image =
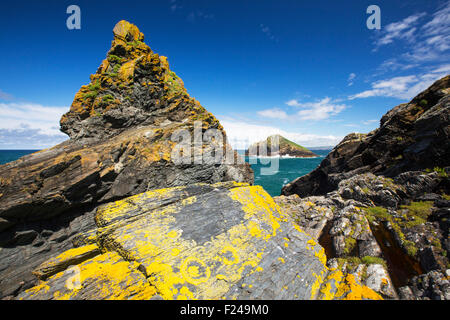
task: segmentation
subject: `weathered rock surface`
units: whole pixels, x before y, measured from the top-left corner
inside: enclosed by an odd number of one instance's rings
[[[324,250],[315,240],[296,225],[262,188],[233,182],[212,185],[201,184],[150,191],[99,207],[95,214],[96,227],[94,233],[88,232],[84,238],[97,244],[70,250],[42,265],[38,271],[49,265],[67,266],[67,261],[73,261],[73,266],[66,270],[62,270],[19,295],[19,299],[149,299],[153,298],[174,299],[318,299],[326,289],[321,285],[330,273],[326,265]],[[340,292],[328,293],[327,297],[379,299],[379,295],[369,287],[356,283],[349,287],[346,281],[337,280],[333,283]],[[103,251],[94,257],[86,256],[84,261],[74,261],[83,252],[92,252],[97,246]]]
[[[250,146],[246,151],[246,156],[285,156],[302,158],[306,158],[317,157],[317,155],[306,148],[295,143],[285,138],[280,135],[274,135],[269,137],[264,141],[258,142]]]
[[[167,59],[155,53],[143,42],[144,37],[137,27],[125,21],[120,21],[114,28],[112,46],[97,72],[91,76],[91,84],[82,87],[76,95],[69,111],[61,118],[61,130],[71,136],[69,140],[49,149],[26,156],[16,161],[0,166],[0,297],[14,295],[34,284],[35,278],[30,272],[50,256],[60,253],[71,246],[76,233],[92,228],[93,221],[90,216],[98,205],[158,188],[181,186],[199,182],[212,183],[224,181],[253,182],[253,173],[250,167],[227,143],[226,135],[218,120],[201,106],[199,102],[189,96],[181,80],[169,67]],[[180,138],[173,140],[172,136],[180,130],[201,137],[191,154],[180,154],[183,162],[175,161],[173,155],[180,155],[177,146]],[[216,139],[200,136],[209,129],[216,129],[223,138],[223,145]],[[210,155],[222,148],[224,161],[210,161]],[[189,161],[200,155],[200,161]]]
[[[299,225],[312,233],[324,247],[331,264],[344,274],[349,274],[384,297],[392,299],[448,299],[450,295],[447,271],[449,265],[449,224],[450,204],[448,200],[450,192],[449,142],[450,124],[450,77],[446,76],[437,82],[410,102],[394,108],[381,119],[380,128],[368,134],[351,134],[338,144],[317,169],[287,185],[281,192],[287,196],[276,197],[275,201],[287,211]],[[360,273],[359,279],[355,273]]]

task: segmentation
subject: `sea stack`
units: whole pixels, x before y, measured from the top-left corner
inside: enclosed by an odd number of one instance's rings
[[[246,151],[246,156],[269,156],[274,157],[278,156],[283,157],[308,158],[317,157],[317,155],[306,148],[294,142],[293,142],[278,134],[270,136],[265,140],[252,144]]]

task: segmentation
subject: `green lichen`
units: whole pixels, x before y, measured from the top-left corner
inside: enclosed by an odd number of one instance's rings
[[[385,208],[377,206],[373,207],[363,208],[363,209],[366,213],[366,218],[371,222],[375,221],[376,219],[387,220],[391,219],[391,215],[388,212],[386,208]]]
[[[428,105],[428,101],[426,99],[422,99],[419,103],[420,106],[424,107]]]
[[[447,178],[448,176],[444,168],[438,167],[434,167],[433,169],[429,168],[425,169],[425,173],[429,173],[436,172],[440,177]]]
[[[385,260],[379,257],[365,256],[360,260],[365,264],[368,265],[374,264],[378,264],[383,265],[386,269],[387,267],[387,265]]]
[[[409,220],[410,225],[412,222],[412,226],[420,224],[425,223],[428,217],[431,213],[431,209],[433,205],[433,201],[421,201],[417,202],[412,202],[408,205],[403,205],[399,208],[407,210],[406,214],[409,219]],[[409,226],[405,224],[406,228],[407,227]]]
[[[113,101],[114,99],[115,98],[111,95],[109,94],[107,95],[106,95],[102,97],[102,101],[107,102]]]
[[[125,59],[121,57],[111,54],[109,54],[107,58],[107,60],[111,63],[123,63]]]

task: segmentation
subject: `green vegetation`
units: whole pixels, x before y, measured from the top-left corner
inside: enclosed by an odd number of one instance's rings
[[[142,42],[137,40],[133,40],[135,41],[127,42],[127,45],[130,45],[134,47],[135,48],[144,43]]]
[[[424,107],[428,105],[428,101],[424,99],[422,99],[419,104],[420,106]]]
[[[98,94],[101,86],[99,81],[97,81],[95,82],[90,84],[88,87],[89,92],[85,93],[83,96],[84,99],[93,98],[97,97]]]
[[[342,258],[338,258],[338,269],[342,269],[343,266],[346,262],[346,270],[342,270],[345,271],[350,271],[359,265],[363,263],[362,262],[360,258],[354,256],[352,257]]]
[[[352,252],[356,245],[356,240],[350,236],[346,237],[344,241],[345,241],[345,245],[344,252],[346,255],[350,254]]]
[[[450,195],[444,194],[441,196],[446,200],[450,200]]]
[[[418,249],[417,248],[413,242],[408,240],[403,240],[403,244],[406,250],[408,255],[412,257],[415,257],[416,254]]]
[[[370,192],[370,189],[367,187],[363,187],[365,188],[362,188],[363,193],[366,194]]]
[[[385,220],[391,220],[392,217],[389,214],[386,208],[376,206],[376,207],[363,208],[363,210],[367,213],[366,217],[370,223],[371,222],[372,222],[378,218],[378,219]]]
[[[102,101],[106,102],[110,102],[114,100],[114,97],[112,95],[108,94],[102,97]]]
[[[401,208],[408,210],[403,219],[395,218],[388,213],[387,209],[380,207],[363,208],[366,213],[366,217],[370,224],[377,220],[383,220],[391,223],[392,228],[401,241],[406,253],[412,257],[416,256],[417,250],[415,244],[411,241],[407,240],[401,228],[410,228],[416,225],[424,223],[426,219],[431,211],[432,202],[414,202],[407,206],[401,206]]]
[[[444,168],[439,167],[435,167],[432,169],[429,168],[425,169],[426,174],[427,173],[435,172],[439,174],[439,176],[444,177],[442,178],[447,178],[448,176]]]
[[[109,56],[108,54],[107,60],[111,63],[119,63],[121,64],[125,59],[126,58],[119,57],[115,55],[111,54]]]
[[[118,77],[118,73],[116,72],[108,72],[110,73],[106,73],[104,74],[112,78],[116,78]]]
[[[384,178],[383,187],[386,188],[391,188],[395,186],[394,180],[391,178]]]
[[[183,91],[183,88],[181,80],[173,71],[169,71],[165,79],[165,83],[169,86],[169,89],[168,94],[171,95]]]
[[[431,213],[431,209],[433,205],[433,201],[423,201],[419,202],[413,202],[409,205],[403,205],[399,207],[402,209],[407,209],[406,215],[407,217],[407,221],[401,222],[402,226],[408,228],[425,223],[428,217]]]
[[[83,98],[86,99],[91,98],[95,98],[98,94],[98,92],[96,91],[93,91],[89,92],[83,95]]]
[[[440,250],[442,250],[442,246],[440,241],[438,240],[440,239],[433,239],[431,243],[432,245],[433,246]]]
[[[100,82],[98,81],[95,82],[89,85],[89,91],[98,91],[100,88]]]
[[[362,262],[363,263],[367,265],[374,264],[380,264],[387,268],[387,265],[385,260],[381,258],[377,257],[368,256],[364,256],[361,260]]]

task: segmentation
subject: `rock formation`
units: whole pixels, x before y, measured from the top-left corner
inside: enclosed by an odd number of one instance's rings
[[[265,140],[253,144],[246,150],[245,154],[248,156],[288,156],[292,157],[305,158],[316,157],[318,156],[306,148],[295,143],[285,138],[280,135],[272,135]]]
[[[101,206],[95,211],[95,227],[77,235],[74,247],[44,262],[33,270],[33,274],[40,279],[39,284],[19,294],[18,299],[332,299],[382,299],[381,295],[350,275],[345,275],[339,270],[327,267],[324,249],[289,217],[260,186],[250,186],[244,183],[227,182],[214,184],[198,184],[150,191]]]
[[[409,103],[397,106],[382,117],[379,128],[368,134],[350,134],[330,152],[317,169],[285,186],[282,191],[282,195],[274,200],[287,211],[304,230],[317,238],[324,247],[331,266],[348,273],[361,276],[362,283],[381,293],[385,298],[418,299],[450,299],[449,263],[450,245],[449,239],[450,195],[449,167],[450,151],[450,76],[446,76],[418,95]],[[391,284],[383,274],[390,274]],[[372,264],[379,265],[368,270]]]
[[[69,111],[61,118],[61,130],[69,135],[71,139],[52,148],[29,155],[11,163],[0,166],[0,297],[13,296],[36,283],[36,277],[31,274],[31,270],[50,257],[71,247],[75,234],[91,229],[95,224],[93,219],[95,208],[100,204],[141,193],[151,189],[181,186],[198,182],[209,183],[232,181],[253,183],[253,171],[226,142],[226,135],[218,120],[187,94],[182,82],[170,68],[167,59],[155,53],[143,42],[144,37],[137,27],[125,21],[120,21],[113,30],[114,39],[106,58],[91,79],[91,84],[82,87],[76,95]],[[204,157],[221,147],[231,160],[217,163],[188,161],[179,163],[173,161],[172,156],[179,140],[172,139],[172,135],[180,130],[194,136],[196,125],[200,134],[200,144],[194,145],[195,150],[184,158],[192,158],[197,154]],[[215,129],[223,135],[224,146],[217,146],[216,141],[201,136],[209,129]]]
[[[361,173],[371,172],[377,175],[392,177],[407,171],[425,170],[431,168],[448,166],[450,157],[450,131],[449,127],[450,117],[449,107],[450,99],[450,76],[446,76],[436,82],[429,88],[415,97],[410,103],[399,105],[388,112],[382,117],[379,128],[367,134],[352,133],[347,136],[338,144],[322,162],[318,168],[307,175],[299,178],[285,186],[282,191],[283,195],[296,194],[301,196],[318,195],[335,190],[340,181]]]
[[[83,86],[76,95],[70,111],[61,118],[61,128],[71,139],[52,148],[25,157],[0,167],[0,299],[341,299],[448,298],[449,281],[441,276],[443,267],[448,261],[443,252],[448,249],[448,195],[448,171],[437,167],[428,172],[416,171],[401,172],[391,178],[360,172],[334,181],[337,187],[326,196],[316,195],[302,199],[295,195],[273,199],[260,186],[252,186],[253,174],[226,142],[225,132],[217,120],[186,93],[182,81],[170,70],[166,58],[155,55],[143,41],[143,35],[134,25],[122,20],[115,27],[112,48],[88,86]],[[440,90],[432,90],[420,99],[432,105],[420,115],[440,125],[443,107],[448,117],[447,88],[441,84]],[[433,141],[448,133],[448,118],[446,129],[427,130],[428,136],[410,136],[429,154],[443,156],[448,151],[443,143],[436,145]],[[179,145],[172,138],[180,129],[194,140],[193,154],[182,148],[181,163],[172,158]],[[209,159],[221,149],[231,162],[196,162],[196,155]],[[408,263],[408,284],[403,284],[404,276],[396,272],[397,256]],[[421,151],[409,156],[407,164],[393,163],[391,173],[413,164]],[[217,136],[210,140],[206,134],[211,128],[225,137],[223,146]],[[403,120],[390,113],[391,130]],[[373,171],[378,174],[380,167],[374,164]],[[313,185],[314,195],[320,191]]]

